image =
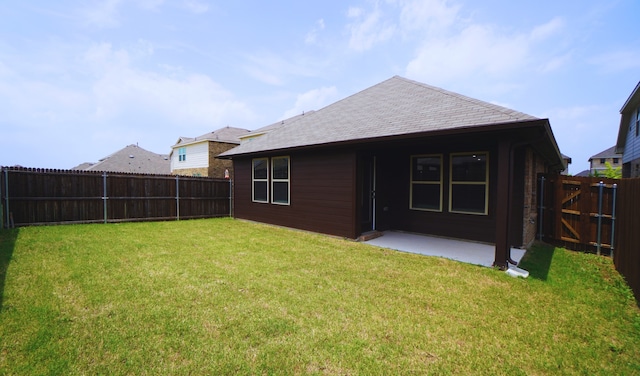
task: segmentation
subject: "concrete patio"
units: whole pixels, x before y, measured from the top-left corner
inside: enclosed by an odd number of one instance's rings
[[[400,251],[431,256],[441,257],[458,261],[487,267],[491,267],[493,263],[495,254],[495,246],[491,244],[445,238],[394,231],[385,231],[382,236],[366,241],[364,243],[376,246]],[[511,248],[511,258],[518,263],[524,255],[526,251],[522,249]]]

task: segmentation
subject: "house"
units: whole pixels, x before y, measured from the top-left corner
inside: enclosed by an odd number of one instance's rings
[[[131,144],[116,152],[101,159],[96,163],[85,162],[73,168],[73,170],[96,171],[118,172],[144,174],[159,174],[166,175],[170,174],[169,155],[157,154],[144,149],[136,144]]]
[[[268,133],[285,125],[285,124],[290,125],[295,122],[301,119],[306,115],[310,115],[316,111],[312,111],[304,112],[302,114],[294,116],[285,120],[282,120],[264,127],[251,131],[245,134],[239,136],[241,143],[248,142],[256,138],[264,135]]]
[[[232,158],[234,167],[234,217],[355,239],[374,231],[394,230],[495,243],[495,265],[506,269],[511,245],[522,246],[535,238],[537,213],[536,182],[539,173],[563,171],[563,161],[548,121],[509,109],[400,77],[396,76],[378,84],[282,126],[226,152],[221,157]]]
[[[563,161],[564,168],[561,172],[562,175],[568,175],[569,173],[569,166],[572,162],[572,161],[571,157],[561,154]]]
[[[607,163],[613,168],[617,168],[622,167],[622,154],[616,152],[616,147],[615,145],[601,152],[594,155],[589,158],[590,167],[589,174],[592,176],[604,176],[604,174],[607,169]]]
[[[640,81],[635,88],[624,104],[620,111],[621,118],[615,152],[622,154],[622,178],[640,177]]]
[[[180,137],[172,148],[170,155],[170,168],[171,174],[178,175],[200,176],[220,178],[228,177],[232,170],[232,164],[230,161],[217,158],[219,154],[235,147],[240,144],[240,137],[249,133],[249,130],[231,127],[225,127],[194,138]]]

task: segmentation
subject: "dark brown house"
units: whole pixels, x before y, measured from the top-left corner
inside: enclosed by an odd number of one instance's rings
[[[510,246],[525,246],[534,239],[536,226],[536,183],[538,173],[563,170],[563,161],[548,121],[505,108],[396,76],[310,114],[300,116],[221,155],[234,160],[234,213],[235,217],[356,239],[369,231],[397,230],[494,243],[496,247],[495,265],[503,268],[507,265]]]

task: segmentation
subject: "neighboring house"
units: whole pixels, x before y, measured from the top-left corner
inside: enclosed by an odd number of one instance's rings
[[[168,155],[157,154],[146,150],[136,145],[132,144],[106,157],[101,159],[96,163],[90,163],[86,162],[73,168],[73,170],[97,171],[118,172],[144,174],[155,174],[170,175],[170,165]]]
[[[220,157],[232,158],[234,166],[234,217],[329,234],[354,239],[373,231],[395,230],[496,243],[495,265],[506,268],[511,245],[520,246],[533,242],[537,227],[536,183],[538,173],[563,171],[563,160],[550,127],[549,121],[396,76],[312,113],[300,117],[225,153]]]
[[[561,154],[563,160],[564,170],[560,173],[563,175],[568,175],[569,173],[569,166],[572,162],[572,159],[569,157],[563,154]]]
[[[201,176],[207,177],[222,178],[229,177],[232,171],[232,164],[230,161],[217,158],[220,153],[231,149],[240,144],[240,137],[249,133],[249,130],[231,127],[225,127],[214,131],[194,138],[180,137],[176,143],[172,148],[170,155],[171,165],[171,174],[178,175]]]
[[[622,154],[616,152],[616,146],[613,146],[601,152],[590,157],[588,161],[590,162],[590,168],[589,172],[591,176],[603,176],[607,168],[607,163],[609,163],[612,168],[617,168],[622,167]]]
[[[616,147],[616,152],[622,154],[622,178],[640,177],[640,82],[639,82],[625,103],[620,111],[621,118]]]

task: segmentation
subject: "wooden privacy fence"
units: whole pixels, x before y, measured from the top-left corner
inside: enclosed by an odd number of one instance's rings
[[[616,204],[619,188],[617,184],[619,180],[587,177],[577,177],[561,175],[540,175],[539,180],[539,223],[538,238],[569,249],[609,254],[614,251],[616,217]]]
[[[623,179],[618,182],[619,192],[619,199],[617,203],[616,248],[614,259],[614,263],[618,271],[622,274],[633,291],[637,301],[640,305],[640,178],[634,179]]]
[[[0,228],[26,225],[136,221],[172,220],[229,216],[231,208],[230,180],[164,175],[148,175],[67,170],[31,169],[10,167],[2,167],[0,177]]]
[[[538,238],[550,243],[570,249],[608,255],[612,257],[616,268],[625,278],[634,293],[638,302],[640,302],[640,179],[610,179],[556,175],[540,175],[538,184],[539,190],[539,229]]]

